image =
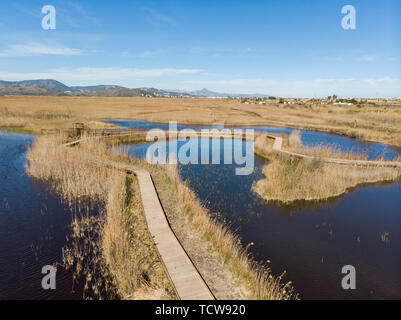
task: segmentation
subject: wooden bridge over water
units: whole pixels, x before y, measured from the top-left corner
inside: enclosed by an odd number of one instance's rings
[[[289,155],[294,157],[306,159],[318,159],[325,162],[346,165],[366,166],[387,167],[401,167],[401,162],[391,161],[361,160],[356,160],[322,157],[318,157],[294,152],[283,149],[283,139],[281,136],[264,133],[267,138],[274,139],[273,150],[277,152]],[[90,132],[96,136],[100,136],[106,139],[130,137],[136,138],[136,140],[145,142],[147,132],[136,129],[128,129],[124,130],[116,129],[108,129],[106,130],[98,130]],[[238,139],[239,138],[245,140],[249,139],[244,131],[242,134],[236,134],[232,131],[222,132],[218,129],[209,129],[209,131],[195,130],[193,131],[192,135],[201,138],[209,138],[213,139],[230,138]],[[165,131],[165,136],[167,140],[172,136],[176,139],[178,137],[182,134],[183,138],[191,136],[191,134],[178,131]],[[92,137],[88,137],[72,142],[66,145],[72,145]]]

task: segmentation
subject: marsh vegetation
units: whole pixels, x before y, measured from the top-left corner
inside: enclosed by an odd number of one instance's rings
[[[278,299],[292,299],[297,298],[290,282],[284,284],[283,276],[273,277],[267,265],[255,262],[250,256],[247,248],[242,245],[240,239],[210,214],[193,193],[180,178],[175,167],[150,165],[142,161],[131,159],[110,145],[111,153],[105,144],[98,139],[90,139],[76,147],[68,148],[62,146],[63,136],[43,136],[36,140],[28,154],[27,171],[33,176],[47,182],[74,207],[97,204],[104,208],[104,213],[101,217],[95,218],[81,215],[74,220],[73,227],[75,241],[73,246],[65,251],[64,260],[68,266],[74,268],[76,274],[83,274],[88,281],[87,287],[96,292],[105,287],[110,291],[115,291],[118,297],[125,299],[134,298],[175,298],[149,238],[139,199],[139,195],[135,179],[102,165],[101,159],[117,161],[150,171],[154,180],[171,224],[176,227],[175,231],[185,243],[189,243],[189,239],[197,241],[185,247],[200,269],[219,298]],[[89,251],[97,258],[89,260],[96,265],[88,265],[84,253]]]
[[[163,123],[174,120],[181,124],[195,125],[256,126],[269,126],[294,128],[319,131],[342,135],[361,140],[379,142],[395,146],[401,146],[401,110],[399,105],[375,105],[369,104],[349,106],[326,104],[320,104],[316,102],[283,105],[274,100],[268,101],[264,105],[254,104],[244,104],[235,99],[219,99],[129,98],[107,97],[44,97],[2,96],[0,100],[0,110],[7,108],[8,116],[4,112],[0,118],[0,128],[19,128],[19,130],[31,130],[36,133],[51,129],[70,128],[73,122],[85,122],[94,127],[101,126],[100,121],[104,119],[118,119],[139,120]],[[45,114],[52,115],[50,119],[35,119],[35,114]],[[62,119],[62,115],[70,117]]]
[[[96,163],[93,159],[107,157],[106,145],[97,139],[91,140],[74,148],[68,148],[61,145],[64,140],[64,136],[42,136],[35,141],[27,156],[27,171],[31,176],[49,183],[70,205],[74,218],[72,225],[72,245],[64,250],[63,261],[66,268],[72,268],[76,277],[84,277],[86,281],[86,288],[100,297],[118,297],[124,299],[142,299],[146,298],[169,299],[174,297],[174,292],[169,282],[149,236],[142,212],[137,184],[134,177],[127,177],[126,174]],[[84,209],[93,206],[101,207],[101,214],[97,216],[89,216]]]
[[[350,153],[344,153],[331,147],[320,146],[305,148],[302,145],[299,132],[295,130],[286,140],[284,148],[300,153],[314,156],[314,159],[302,159],[274,151],[272,140],[267,138],[265,134],[259,135],[255,141],[255,153],[268,160],[268,164],[263,168],[264,179],[260,180],[253,186],[253,190],[265,200],[287,203],[298,201],[319,201],[337,197],[360,185],[381,182],[396,181],[401,175],[400,168],[370,167],[351,165],[345,165],[325,162],[323,158],[332,158],[356,160],[364,160],[367,156]]]

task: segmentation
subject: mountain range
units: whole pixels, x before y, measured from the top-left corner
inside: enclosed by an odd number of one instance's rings
[[[39,80],[7,81],[0,80],[0,95],[49,95],[53,96],[60,95],[87,96],[101,96],[124,97],[146,96],[151,97],[196,97],[219,98],[225,98],[229,97],[236,98],[260,98],[269,97],[269,95],[263,94],[232,94],[215,92],[204,89],[195,91],[175,90],[165,90],[153,88],[135,88],[133,89],[115,85],[78,86],[68,86],[56,80],[50,79],[41,79]]]

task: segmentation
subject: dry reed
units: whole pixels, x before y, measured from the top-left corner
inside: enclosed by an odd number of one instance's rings
[[[317,146],[313,147],[303,147],[302,145],[300,131],[298,130],[293,130],[289,137],[285,137],[288,141],[286,150],[307,155],[313,156],[319,158],[332,158],[336,159],[359,160],[368,160],[367,154],[358,154],[354,152],[343,152],[340,148],[330,145],[321,144]]]
[[[183,124],[224,124],[228,126],[271,126],[313,130],[343,135],[362,140],[380,142],[401,147],[401,111],[399,105],[372,105],[348,106],[322,105],[314,103],[299,103],[292,105],[280,105],[275,101],[269,101],[264,105],[246,105],[234,99],[183,99],[84,97],[55,97],[5,96],[0,98],[0,127],[12,128],[18,125],[20,130],[32,130],[39,133],[48,129],[70,128],[73,122],[93,122],[95,126],[106,126],[100,123],[101,119],[116,119],[139,120],[167,123],[171,119]],[[1,114],[1,110],[6,108],[12,117]],[[34,115],[49,115],[49,118],[39,117]],[[61,118],[67,114],[70,118]],[[3,118],[8,120],[3,122]]]
[[[172,185],[176,190],[179,203],[182,210],[188,217],[193,229],[201,233],[202,238],[209,243],[211,248],[216,251],[225,266],[234,273],[234,276],[250,291],[252,299],[273,300],[282,300],[297,299],[297,295],[294,292],[291,282],[283,283],[284,273],[278,277],[273,277],[268,266],[256,263],[249,254],[248,249],[242,246],[239,238],[235,235],[226,227],[212,217],[208,211],[201,203],[194,193],[190,189],[180,178],[175,166],[167,166],[167,172]]]
[[[106,145],[98,139],[90,139],[78,146],[68,148],[61,145],[64,140],[63,136],[44,136],[36,139],[28,153],[26,170],[31,176],[48,182],[70,205],[74,213],[74,218],[72,224],[71,245],[63,250],[64,267],[72,268],[75,277],[85,276],[85,289],[100,298],[103,293],[107,297],[116,297],[124,299],[168,299],[175,296],[158,258],[147,230],[141,207],[136,181],[133,177],[127,178],[125,174],[102,165],[93,159],[107,159],[108,154]],[[102,213],[97,216],[91,216],[87,213],[94,208],[99,208]]]
[[[400,177],[401,173],[400,169],[394,168],[378,167],[368,167],[349,165],[345,165],[323,162],[321,155],[333,157],[340,156],[329,149],[329,150],[319,147],[314,151],[309,148],[305,151],[299,147],[299,137],[297,133],[289,138],[289,148],[296,148],[297,152],[302,153],[308,152],[317,157],[313,159],[301,159],[281,153],[274,152],[266,137],[261,135],[255,139],[255,152],[260,155],[269,160],[269,164],[264,167],[263,172],[266,178],[257,182],[253,187],[253,191],[260,195],[262,198],[268,201],[276,201],[286,203],[302,200],[309,201],[316,201],[325,200],[342,195],[351,189],[363,184],[394,181]],[[342,157],[349,159],[355,159],[355,155],[349,154]]]

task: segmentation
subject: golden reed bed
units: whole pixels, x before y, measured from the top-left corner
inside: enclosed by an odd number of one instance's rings
[[[272,147],[274,143],[262,134],[255,139],[255,153],[270,162],[262,169],[265,178],[254,184],[253,191],[268,202],[279,202],[287,204],[298,201],[322,201],[339,196],[360,185],[381,182],[389,182],[397,180],[401,177],[401,169],[376,166],[359,166],[328,163],[321,159],[322,157],[364,161],[365,157],[350,153],[344,154],[336,150],[321,146],[314,148],[302,148],[299,132],[294,131],[286,140],[284,149],[304,154],[312,155],[316,159],[301,159],[282,153],[275,152]]]
[[[345,135],[362,140],[379,142],[401,147],[401,107],[394,105],[367,105],[358,106],[322,105],[316,102],[312,102],[289,105],[280,104],[275,101],[270,101],[265,105],[251,104],[247,105],[237,100],[227,99],[201,99],[147,98],[49,97],[14,96],[0,96],[0,128],[10,130],[37,133],[45,132],[50,129],[61,129],[70,128],[74,122],[84,122],[94,128],[104,126],[100,121],[104,119],[121,119],[160,122],[176,121],[181,124],[197,124],[212,125],[221,124],[237,126],[275,126],[314,130]]]

